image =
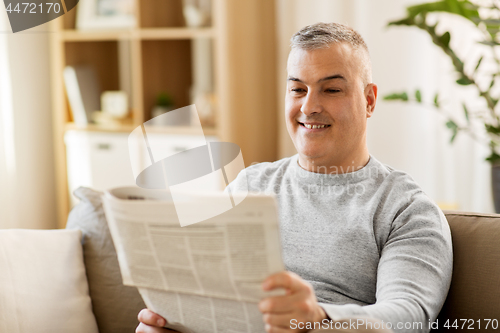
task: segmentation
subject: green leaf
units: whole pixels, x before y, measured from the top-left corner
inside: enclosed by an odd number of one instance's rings
[[[417,89],[415,92],[415,98],[418,103],[422,103],[422,98],[420,90]]]
[[[466,119],[469,124],[470,124],[469,112],[465,103],[464,101],[463,103],[462,103],[465,116]]]
[[[439,96],[437,92],[434,98],[434,103],[435,107],[439,108],[440,107],[439,100]]]
[[[447,121],[446,126],[450,129],[457,129],[458,127],[458,125],[452,120],[448,120],[448,123]]]
[[[469,1],[447,0],[442,1],[431,2],[408,7],[407,10],[408,16],[413,18],[420,14],[424,14],[430,12],[446,12],[462,16],[467,19],[473,22],[477,25],[480,18],[478,11],[478,7],[473,4]]]
[[[383,100],[396,100],[409,101],[408,96],[406,92],[401,92],[403,93],[395,93],[384,96]]]
[[[415,25],[415,21],[413,18],[409,17],[401,20],[389,22],[388,25],[391,26],[391,25],[398,26],[404,25],[407,26],[411,26]]]
[[[492,125],[486,124],[485,123],[485,128],[487,132],[496,135],[500,135],[500,127],[496,127]]]
[[[439,37],[440,42],[447,48],[449,48],[449,44],[450,42],[451,36],[449,32],[445,32],[442,36]]]
[[[499,43],[495,41],[480,41],[479,44],[481,44],[491,46],[496,46],[500,45],[500,43]]]
[[[480,22],[482,22],[487,25],[496,26],[494,25],[499,26],[500,26],[500,19],[483,19],[485,20],[480,20]]]
[[[475,68],[475,73],[477,71],[483,59],[483,57],[482,55],[478,62]]]
[[[491,34],[489,35],[494,35],[498,33],[500,30],[499,26],[486,25],[486,30]]]
[[[170,94],[169,94],[165,92],[162,92],[158,94],[157,99],[157,103],[156,101],[157,106],[168,107],[173,106],[174,104],[173,99]]]
[[[457,0],[445,0],[445,1],[449,8],[451,12],[458,13],[462,12],[461,11]]]
[[[449,11],[449,8],[445,1],[437,1],[439,2],[434,2],[421,4],[413,6],[407,7],[407,10],[408,16],[413,18],[422,13],[441,11],[445,12]]]
[[[425,24],[425,17],[428,12],[446,12],[459,15],[473,22],[477,26],[481,21],[478,11],[479,7],[466,0],[443,0],[441,1],[431,2],[407,7],[407,17],[402,19],[390,22],[388,25],[394,25],[399,26],[403,25],[410,26],[416,25],[416,20],[417,16],[421,16],[419,22]]]
[[[463,78],[458,79],[456,82],[461,85],[469,85],[474,83],[475,82],[466,77],[461,77]]]
[[[486,158],[486,161],[488,161],[492,164],[494,164],[500,162],[500,155],[498,154],[494,151],[492,151],[490,155]]]
[[[450,140],[450,143],[453,143],[458,133],[459,129],[458,125],[452,120],[449,120],[446,124],[446,125],[452,132],[452,136]]]

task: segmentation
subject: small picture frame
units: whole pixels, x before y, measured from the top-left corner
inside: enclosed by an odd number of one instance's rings
[[[137,22],[135,6],[135,0],[88,0],[84,1],[80,1],[77,8],[76,28],[79,30],[106,29],[117,29],[134,28],[137,26]]]

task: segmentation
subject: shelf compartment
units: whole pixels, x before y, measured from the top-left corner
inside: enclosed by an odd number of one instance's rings
[[[177,108],[190,105],[190,90],[192,83],[191,44],[191,40],[147,40],[142,42],[142,60],[143,82],[143,101],[145,120],[151,119],[151,110],[155,105],[158,94],[162,92],[166,92],[171,95]]]
[[[186,26],[183,14],[182,5],[182,0],[139,0],[140,6],[139,10],[140,14],[140,24],[141,28],[178,27],[184,27]]]
[[[118,59],[118,43],[113,41],[96,41],[92,42],[71,42],[65,43],[66,65],[91,65],[96,71],[102,91],[115,90],[120,90]]]
[[[111,41],[96,41],[92,42],[68,42],[64,44],[64,50],[66,57],[65,66],[71,66],[88,65],[95,69],[99,83],[100,91],[120,90],[120,79],[118,62],[118,43]],[[66,97],[66,108],[68,112],[69,119],[72,119],[69,104]]]

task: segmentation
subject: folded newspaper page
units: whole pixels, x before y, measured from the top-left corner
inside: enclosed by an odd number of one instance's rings
[[[240,204],[221,214],[201,222],[181,227],[176,214],[176,207],[180,204],[190,205],[191,200],[198,200],[197,209],[192,210],[194,215],[198,214],[200,199],[207,209],[213,208],[225,200],[223,194],[186,195],[185,201],[173,203],[168,191],[152,190],[131,187],[108,190],[103,196],[105,212],[117,253],[124,284],[137,287],[149,309],[163,316],[170,323],[166,327],[183,332],[201,333],[214,332],[265,332],[264,324],[256,303],[269,294],[261,290],[261,282],[270,275],[284,270],[281,254],[277,208],[275,199],[271,196],[249,194]]]

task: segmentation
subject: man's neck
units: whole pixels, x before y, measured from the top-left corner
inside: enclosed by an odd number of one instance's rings
[[[319,158],[311,158],[306,156],[302,156],[299,154],[298,162],[300,167],[307,171],[326,174],[342,174],[356,171],[364,167],[369,162],[370,156],[367,149],[364,149],[361,153],[351,154],[347,157]]]

